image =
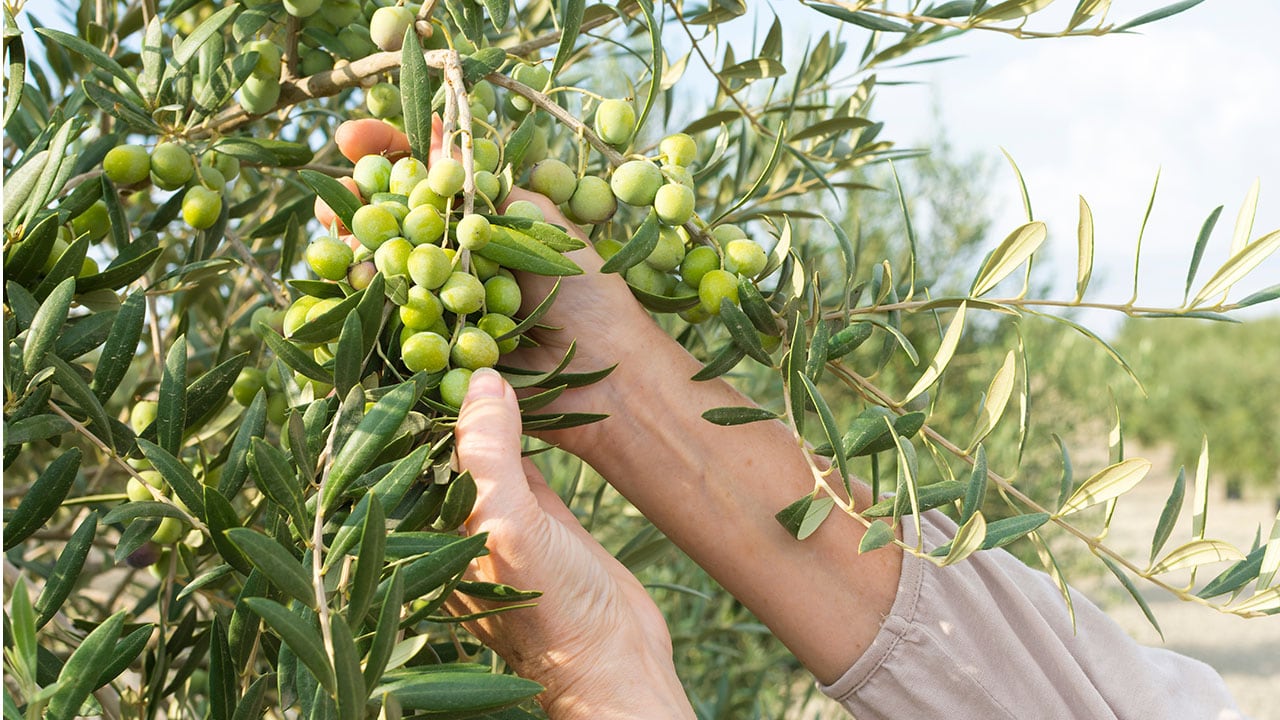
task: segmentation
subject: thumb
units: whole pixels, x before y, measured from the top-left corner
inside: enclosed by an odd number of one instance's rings
[[[477,487],[477,499],[471,518],[467,521],[469,531],[477,531],[494,521],[534,509],[534,500],[528,488],[521,462],[521,421],[514,389],[493,369],[484,368],[475,371],[471,377],[468,391],[461,409],[455,431],[457,455],[460,467],[471,472]]]

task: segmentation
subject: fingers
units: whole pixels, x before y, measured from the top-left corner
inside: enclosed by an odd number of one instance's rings
[[[344,122],[338,129],[334,137],[340,151],[348,160],[355,162],[366,155],[381,154],[393,158],[409,154],[410,148],[407,136],[382,120],[369,118]]]
[[[538,513],[537,506],[526,482],[521,460],[521,422],[515,392],[499,374],[490,369],[479,369],[472,375],[468,392],[463,404],[455,431],[457,456],[461,467],[471,472],[477,487],[477,500],[471,516],[466,523],[468,532],[486,531],[492,526],[507,520],[517,525],[530,522]]]

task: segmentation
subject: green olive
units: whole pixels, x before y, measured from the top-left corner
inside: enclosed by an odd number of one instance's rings
[[[104,174],[115,184],[128,186],[141,183],[148,179],[150,172],[150,158],[146,149],[138,145],[119,145],[108,151],[103,160],[102,165]]]

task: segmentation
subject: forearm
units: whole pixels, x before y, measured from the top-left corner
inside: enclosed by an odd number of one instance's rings
[[[861,524],[836,510],[818,532],[801,543],[793,538],[773,519],[776,512],[814,488],[814,478],[803,451],[788,428],[780,422],[762,422],[728,428],[713,425],[700,416],[708,408],[753,404],[724,381],[689,382],[701,365],[656,329],[636,339],[636,348],[619,365],[606,390],[611,417],[578,447],[568,433],[558,439],[596,468],[651,521],[763,621],[821,681],[831,681],[851,665],[871,642],[893,603],[901,564],[901,552],[890,548],[861,555],[856,551],[864,530]],[[853,498],[860,507],[869,504],[870,490],[858,484]]]

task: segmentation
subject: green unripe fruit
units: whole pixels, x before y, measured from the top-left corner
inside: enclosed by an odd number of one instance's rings
[[[98,263],[93,258],[85,257],[82,262],[81,267],[77,274],[77,278],[86,278],[98,274],[100,271]]]
[[[725,248],[726,268],[731,269],[744,276],[752,277],[760,273],[767,264],[767,255],[762,247],[750,239],[741,238],[730,241]]]
[[[144,182],[150,175],[150,156],[144,147],[136,145],[120,145],[109,150],[102,161],[103,173],[115,184],[128,186]]]
[[[653,295],[667,295],[673,288],[676,281],[669,275],[645,263],[640,263],[628,269],[625,274],[625,278],[628,283],[640,290]]]
[[[684,234],[679,228],[664,227],[660,229],[658,241],[650,255],[645,258],[645,263],[654,268],[666,272],[674,271],[684,259],[686,255]]]
[[[407,205],[395,199],[389,199],[376,203],[377,206],[389,211],[395,219],[398,225],[402,226],[409,212]],[[403,196],[396,196],[390,193],[379,193],[378,196],[385,197],[389,196],[393,198]]]
[[[442,197],[447,198],[454,196],[463,189],[466,175],[462,163],[452,158],[438,158],[429,169],[427,179],[428,186],[433,192]]]
[[[692,189],[694,186],[694,182],[692,174],[687,168],[682,166],[669,164],[664,164],[661,168],[662,173],[669,183],[677,184],[686,186]]]
[[[300,72],[304,77],[332,70],[334,66],[333,57],[328,53],[324,51],[316,49],[305,50],[301,55]]]
[[[323,0],[282,0],[287,13],[295,17],[302,18],[308,17],[316,13],[320,8]]]
[[[241,106],[252,115],[261,115],[271,111],[276,105],[279,99],[281,88],[279,81],[276,77],[252,75],[244,82],[239,91]]]
[[[719,225],[711,230],[711,236],[716,242],[722,246],[735,239],[743,238],[747,237],[744,231],[736,225]]]
[[[380,205],[365,205],[356,210],[352,218],[351,230],[361,244],[373,250],[392,238],[397,237],[400,233],[400,227],[395,216],[391,211]]]
[[[336,298],[324,298],[313,304],[306,314],[304,319],[304,323],[308,323],[314,321],[339,305],[342,302]]]
[[[557,159],[547,159],[536,164],[530,172],[529,185],[530,189],[545,196],[557,205],[568,201],[574,193],[578,180],[576,173],[565,163]]]
[[[407,263],[407,269],[408,273],[415,284],[424,288],[434,290],[442,286],[448,279],[452,271],[452,261],[443,249],[438,246],[429,244],[423,244],[413,249],[409,256]]]
[[[663,185],[663,177],[659,168],[651,162],[644,160],[632,160],[624,163],[614,170],[610,183],[611,189],[618,200],[633,206],[645,206],[652,205],[657,192]]]
[[[550,73],[548,69],[541,65],[517,65],[513,71],[511,77],[516,81],[536,90],[542,91],[546,86],[550,79]]]
[[[606,261],[615,255],[624,245],[620,242],[611,238],[604,238],[594,242],[595,249],[602,259]]]
[[[164,517],[152,536],[152,541],[161,545],[167,545],[177,543],[186,533],[185,526],[182,521],[176,518]]]
[[[454,368],[445,374],[440,382],[439,390],[442,401],[453,408],[460,408],[466,396],[469,386],[472,370],[464,368]]]
[[[526,98],[513,92],[508,92],[505,96],[503,103],[503,112],[506,118],[514,122],[520,122],[528,113],[532,107],[531,102]]]
[[[569,212],[584,223],[593,225],[608,221],[618,210],[618,200],[613,195],[613,191],[605,179],[590,174],[579,181],[569,200]]]
[[[386,158],[380,155],[366,155],[358,160],[353,171],[353,178],[362,197],[371,199],[377,193],[389,191],[392,168],[392,163]]]
[[[470,258],[471,268],[472,272],[483,282],[493,277],[501,272],[502,268],[497,262],[490,260],[477,254],[472,254]]]
[[[130,412],[129,421],[129,425],[136,435],[141,433],[156,420],[158,412],[158,403],[154,401],[145,400],[141,400],[136,402]]]
[[[360,290],[367,288],[372,281],[377,271],[374,263],[367,261],[356,263],[351,265],[346,275],[346,279],[353,289]]]
[[[275,426],[283,426],[287,418],[287,414],[289,409],[285,396],[279,392],[268,397],[267,404],[267,416],[270,423]]]
[[[304,29],[313,29],[327,34],[332,36],[338,34],[339,26],[332,21],[327,15],[318,14],[314,14],[304,19],[301,24]],[[301,38],[305,42],[313,39],[310,35],[305,35]]]
[[[405,217],[402,224],[404,237],[415,246],[438,243],[443,236],[446,228],[446,223],[440,212],[430,205],[422,205],[410,211]]]
[[[654,199],[654,208],[660,221],[668,225],[681,225],[692,218],[694,209],[695,197],[692,188],[681,184],[666,184],[659,188]]]
[[[231,388],[231,393],[235,401],[242,406],[246,407],[250,405],[257,394],[265,385],[266,376],[262,370],[254,367],[245,367],[238,375]]]
[[[595,131],[604,141],[612,145],[624,145],[629,141],[635,128],[636,116],[634,108],[629,101],[618,99],[608,99],[601,102],[596,111],[594,122]]]
[[[406,31],[414,19],[414,13],[406,7],[402,6],[381,7],[373,13],[369,23],[370,34],[373,42],[380,49],[386,51],[397,51],[401,50]]]
[[[434,373],[444,371],[448,366],[450,355],[450,347],[447,339],[437,333],[426,331],[420,331],[412,334],[402,340],[402,358],[406,367],[412,372],[421,372]]]
[[[376,118],[388,118],[400,116],[402,112],[401,94],[399,88],[392,83],[382,82],[376,84],[366,91],[366,105],[370,113]]]
[[[485,298],[485,307],[489,313],[495,313],[507,316],[515,315],[519,311],[522,301],[522,292],[518,283],[511,277],[504,275],[497,275],[484,282]]]
[[[252,72],[253,76],[275,80],[280,77],[282,62],[282,55],[280,47],[270,41],[258,39],[245,43],[242,49],[242,53],[258,52],[257,60]]]
[[[213,191],[220,192],[225,188],[226,181],[222,173],[212,166],[206,166],[202,165],[197,168],[195,175],[190,184],[195,185],[199,185]]]
[[[404,196],[404,205],[408,205],[408,197],[418,185],[428,177],[428,171],[426,165],[416,158],[407,157],[396,161],[391,168],[389,183],[389,192]]]
[[[487,114],[495,110],[497,105],[497,99],[495,90],[492,84],[487,81],[481,81],[474,84],[470,91],[469,96],[473,102],[478,102],[485,110],[484,114]]]
[[[502,196],[502,183],[500,178],[491,172],[482,170],[475,173],[474,178],[474,182],[477,193],[485,198],[491,203],[495,204],[499,202]]]
[[[284,336],[289,337],[306,322],[308,313],[320,300],[314,297],[304,295],[293,302],[286,312],[283,321],[282,328]]]
[[[377,46],[373,43],[369,29],[365,26],[358,24],[351,24],[342,28],[338,34],[338,39],[343,51],[343,56],[349,60],[355,60],[377,52]]]
[[[691,324],[698,324],[704,322],[710,318],[710,314],[699,304],[678,312],[680,317]]]
[[[681,274],[683,281],[692,287],[698,287],[703,277],[710,271],[721,268],[720,257],[714,249],[706,246],[698,246],[688,251],[681,265]]]
[[[499,165],[501,152],[499,146],[493,141],[486,138],[478,138],[473,141],[473,156],[476,169],[491,172],[496,172]]]
[[[692,137],[683,133],[676,133],[666,137],[660,142],[659,149],[669,163],[679,166],[687,167],[696,159],[697,153],[696,143]]]
[[[186,184],[192,177],[194,173],[194,164],[191,156],[186,149],[172,142],[163,142],[156,145],[151,154],[150,161],[150,175],[153,183],[158,187],[164,190],[175,190]]]
[[[466,327],[461,330],[450,352],[450,360],[455,367],[460,367],[474,370],[483,367],[492,367],[497,361],[500,354],[498,346],[494,339],[486,332],[476,327]]]
[[[481,317],[477,323],[477,327],[493,338],[496,343],[500,354],[506,354],[515,350],[519,345],[519,336],[514,336],[501,340],[497,339],[514,330],[517,326],[514,320],[505,314],[496,314],[492,312]]]
[[[46,274],[50,272],[55,267],[57,262],[69,247],[69,242],[63,237],[65,229],[60,227],[58,236],[55,240],[52,248],[42,268],[42,272]],[[66,233],[66,237],[70,238],[70,233]]]
[[[193,228],[200,230],[207,229],[215,224],[221,214],[223,203],[221,193],[196,185],[188,189],[183,199],[181,211],[184,221]]]
[[[722,301],[727,299],[736,304],[738,303],[738,280],[736,275],[724,270],[716,269],[708,272],[703,276],[698,286],[698,293],[701,307],[710,314],[719,315]]]
[[[537,221],[545,221],[545,217],[539,207],[530,201],[524,200],[518,200],[509,204],[504,212],[504,216],[522,218]]]
[[[462,272],[453,272],[440,290],[440,299],[446,309],[458,315],[464,315],[477,311],[483,306],[485,299],[485,292],[484,287],[476,277],[468,273]]]
[[[137,502],[146,502],[155,500],[154,496],[149,488],[148,484],[134,477],[130,477],[127,483],[126,489],[126,493],[130,501]]]
[[[375,250],[374,261],[376,269],[386,277],[408,274],[408,260],[414,246],[407,240],[401,237],[397,237],[385,242]]]
[[[416,209],[422,206],[427,205],[432,207],[439,211],[443,211],[447,206],[447,198],[441,196],[433,191],[428,183],[424,181],[418,183],[409,194],[408,204],[411,209]]]
[[[362,18],[363,13],[358,0],[331,0],[325,3],[325,8],[324,18],[338,28],[351,24]],[[311,19],[315,20],[318,16],[313,15]]]
[[[399,316],[405,326],[417,330],[427,330],[434,326],[436,322],[440,320],[443,314],[443,307],[441,301],[428,289],[418,286],[413,286],[409,290],[407,303],[399,308]]]
[[[474,251],[481,249],[489,243],[491,234],[491,227],[488,219],[481,215],[474,214],[463,217],[455,226],[455,237],[460,247]]]
[[[106,235],[110,228],[110,218],[104,201],[98,200],[83,212],[72,220],[72,230],[74,238],[80,238],[87,235],[91,242],[97,241]]]
[[[240,170],[240,160],[234,157],[211,149],[206,151],[201,157],[201,163],[204,167],[216,169],[222,176],[225,182],[229,182],[238,177]]]
[[[539,126],[534,128],[529,144],[522,159],[522,165],[530,165],[541,161],[547,157],[548,153],[548,139],[546,130]]]

